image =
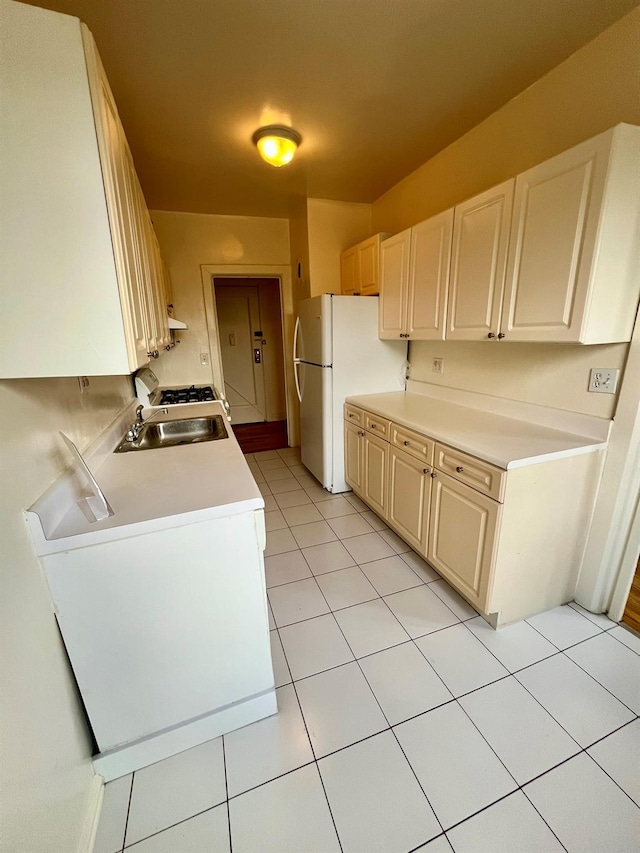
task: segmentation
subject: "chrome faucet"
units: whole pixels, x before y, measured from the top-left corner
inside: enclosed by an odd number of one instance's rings
[[[136,419],[127,432],[125,437],[127,441],[135,441],[138,437],[143,426],[150,421],[157,415],[162,414],[168,414],[168,408],[163,408],[152,413],[147,419],[143,419],[142,414],[144,406],[140,404],[136,409]]]

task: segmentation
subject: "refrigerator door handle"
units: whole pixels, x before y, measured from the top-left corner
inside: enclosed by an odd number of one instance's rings
[[[298,368],[301,360],[294,358],[293,368],[294,370],[294,376],[297,395],[299,401],[301,404],[302,399],[299,381],[298,376]]]
[[[297,344],[300,325],[300,317],[298,316],[296,320],[294,332],[293,347],[293,351],[292,356],[294,364],[299,361],[297,354]]]

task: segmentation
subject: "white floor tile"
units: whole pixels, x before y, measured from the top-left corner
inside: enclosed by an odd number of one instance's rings
[[[268,611],[269,625],[269,629],[270,631],[275,630],[277,626],[276,627],[275,621],[273,618],[273,616],[270,604],[267,598]]]
[[[328,613],[329,608],[314,578],[297,581],[268,589],[268,595],[276,625],[280,628],[298,622]]]
[[[272,494],[272,491],[268,484],[266,482],[261,482],[257,483],[259,491],[263,497],[265,497]]]
[[[286,461],[293,459],[300,459],[300,448],[295,446],[290,447],[282,448],[276,451],[279,457]]]
[[[360,564],[392,556],[394,553],[390,546],[385,542],[377,532],[372,531],[371,533],[354,537],[344,541],[345,546],[355,561]]]
[[[222,738],[217,738],[138,771],[134,775],[125,844],[129,845],[220,803],[226,799]]]
[[[311,485],[306,484],[306,481],[299,477],[299,482],[305,489],[305,490],[314,503],[319,503],[325,501],[334,499],[335,496],[323,489],[319,484]]]
[[[298,546],[289,529],[282,529],[273,531],[267,533],[266,547],[264,552],[265,557],[274,555],[297,549]]]
[[[273,511],[279,509],[275,496],[271,495],[268,495],[264,497],[265,508],[265,512]]]
[[[633,651],[640,655],[640,637],[631,631],[627,629],[622,625],[618,625],[610,631],[610,635],[625,645]]]
[[[459,700],[462,706],[518,783],[522,785],[580,751],[580,747],[527,691],[511,675],[510,677],[469,694]]]
[[[458,624],[415,640],[416,645],[453,695],[457,697],[495,681],[508,675],[508,671],[499,662],[466,628],[463,624]]]
[[[453,702],[394,727],[399,741],[421,784],[437,816],[445,829],[452,826],[514,790],[516,784],[459,705]]]
[[[282,513],[279,509],[265,512],[265,526],[267,532],[286,528],[288,525]]]
[[[399,554],[411,551],[410,546],[393,531],[390,529],[382,530],[380,532],[381,537],[388,543],[395,553]]]
[[[293,770],[314,760],[306,730],[293,685],[288,685],[277,689],[278,713],[225,735],[224,739],[228,794],[230,798]]]
[[[265,557],[265,571],[267,588],[276,586],[311,577],[311,572],[307,563],[299,549],[294,550],[271,556]]]
[[[261,451],[253,453],[253,459],[259,463],[265,460],[272,460],[280,458],[277,451],[273,450],[267,451]]]
[[[344,853],[404,853],[422,842],[439,834],[441,828],[392,732],[383,733],[320,760],[319,767]]]
[[[270,639],[272,662],[274,673],[275,688],[280,687],[291,682],[291,676],[278,633],[275,629],[270,632]]]
[[[415,849],[412,853],[452,853],[453,849],[447,839],[445,835],[442,835],[423,846]]]
[[[524,667],[557,653],[557,649],[524,621],[495,631],[482,617],[478,617],[464,623],[474,634],[510,672],[514,672]]]
[[[564,655],[556,655],[519,672],[515,677],[547,710],[582,747],[588,746],[633,719],[633,713],[579,667]]]
[[[270,488],[273,494],[276,495],[292,491],[297,491],[301,487],[298,481],[295,477],[291,476],[286,478],[270,482]]]
[[[399,556],[393,556],[384,559],[362,564],[361,568],[381,596],[387,595],[421,585],[422,581]]]
[[[333,616],[327,615],[289,626],[280,630],[280,636],[293,679],[297,680],[353,660],[353,655],[344,637]]]
[[[350,663],[305,679],[296,684],[297,693],[316,758],[321,757],[385,729],[389,726],[357,663]]]
[[[299,462],[299,460],[291,460],[291,462],[287,462],[287,465],[291,474],[292,474],[297,478],[308,475],[308,470],[301,464],[290,464],[293,462]]]
[[[411,637],[415,638],[458,623],[458,617],[424,584],[423,586],[386,596],[385,600],[389,606]]]
[[[572,601],[568,605],[604,630],[608,630],[614,627],[616,623],[611,620],[603,613],[592,613],[584,608],[576,602]]]
[[[378,594],[359,567],[355,566],[337,571],[317,576],[317,582],[332,610],[337,610],[345,607],[349,607],[373,599],[378,598]]]
[[[340,497],[330,501],[324,501],[319,504],[318,507],[324,518],[327,519],[335,518],[349,515],[357,513],[357,510],[344,498]]]
[[[449,607],[460,620],[465,621],[476,617],[478,613],[472,606],[449,585],[444,579],[440,579],[429,584],[429,588]]]
[[[125,829],[132,782],[132,773],[110,782],[105,786],[103,804],[93,853],[120,853],[124,844]]]
[[[589,756],[583,753],[526,786],[524,791],[543,818],[569,853],[602,853],[609,850],[618,853],[636,853],[640,836],[640,810],[633,803]]]
[[[522,792],[516,792],[450,830],[448,836],[455,853],[557,853],[561,853],[565,850]]]
[[[369,508],[365,503],[352,493],[344,494],[345,499],[359,512],[367,511]]]
[[[370,510],[361,513],[373,529],[377,531],[389,529],[384,521],[374,512]]]
[[[366,678],[390,724],[394,725],[432,709],[451,700],[451,694],[413,642],[408,642],[360,659],[360,665]]]
[[[567,605],[563,605],[525,620],[558,648],[564,649],[598,634],[601,629],[595,624]]]
[[[283,509],[282,512],[287,524],[292,527],[319,521],[323,520],[321,515],[312,503],[296,506]]]
[[[640,657],[607,633],[603,633],[564,652],[576,663],[636,713],[640,715]]]
[[[416,574],[420,580],[427,583],[439,579],[438,573],[424,560],[417,554],[413,551],[409,551],[401,554],[401,558]]]
[[[357,659],[358,658],[407,641],[410,637],[380,597],[375,599],[335,613],[335,617]]]
[[[310,567],[313,574],[317,575],[342,569],[354,565],[354,560],[341,542],[337,541],[303,549],[303,553],[306,560]]]
[[[340,848],[316,764],[311,764],[231,800],[229,807],[233,853],[304,853],[339,853]]]
[[[276,451],[276,458],[259,460],[257,463],[262,471],[275,470],[280,469],[284,469],[287,467],[285,463]]]
[[[216,853],[229,853],[230,849],[229,838],[229,826],[227,804],[224,803],[216,807],[176,825],[132,846],[126,849],[136,853],[193,853],[203,853],[203,851],[216,851]]]
[[[266,482],[270,484],[276,481],[287,480],[292,476],[291,469],[287,467],[282,462],[282,466],[276,469],[263,471]]]
[[[295,506],[308,505],[312,503],[312,501],[303,489],[295,490],[275,495],[275,499],[279,507],[282,509]]]
[[[640,752],[640,720],[636,720],[591,747],[588,752],[597,762],[632,799],[640,806],[640,770],[639,766]]]
[[[331,528],[340,539],[344,539],[362,535],[372,532],[372,528],[364,518],[358,513],[354,511],[353,514],[330,518],[328,522]]]
[[[336,536],[325,520],[308,524],[303,524],[292,529],[292,532],[300,548],[310,547],[336,540]]]

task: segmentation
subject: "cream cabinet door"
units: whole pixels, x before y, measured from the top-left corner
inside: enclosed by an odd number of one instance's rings
[[[402,337],[406,334],[406,309],[408,290],[410,250],[411,244],[411,228],[381,242],[380,262],[381,270],[381,279],[379,313],[379,339],[396,339]]]
[[[358,263],[357,246],[345,251],[341,254],[341,289],[342,295],[354,295],[359,292],[358,277]]]
[[[426,555],[426,545],[428,528],[431,482],[431,468],[419,460],[396,448],[390,446],[389,455],[389,499],[387,521],[419,554]]]
[[[438,471],[433,481],[427,555],[427,559],[439,573],[471,601],[484,611],[490,590],[501,505],[471,488]]]
[[[454,212],[454,225],[446,338],[454,340],[479,340],[498,337],[500,333],[500,321],[513,197],[514,183],[512,179],[457,206]]]
[[[417,340],[442,340],[445,336],[447,299],[454,215],[453,208],[418,224],[411,229],[411,241],[406,330],[410,339]]]
[[[517,177],[504,309],[502,326],[508,340],[579,342],[585,312],[605,179],[609,138],[601,136],[557,156]]]
[[[365,432],[363,439],[363,472],[364,478],[363,497],[367,504],[381,516],[386,518],[388,487],[387,489],[388,471],[389,445],[384,440]]]
[[[344,427],[345,463],[345,480],[357,494],[362,495],[363,491],[363,441],[364,431],[354,424],[345,421]]]
[[[361,295],[371,295],[379,293],[380,288],[379,269],[380,241],[379,234],[357,245],[359,289]]]

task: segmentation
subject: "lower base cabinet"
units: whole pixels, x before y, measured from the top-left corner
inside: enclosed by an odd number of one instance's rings
[[[548,460],[506,471],[390,421],[387,440],[367,429],[368,424],[381,419],[350,404],[345,410],[345,458],[346,481],[358,496],[497,628],[565,603],[573,598],[603,459],[603,450]]]

